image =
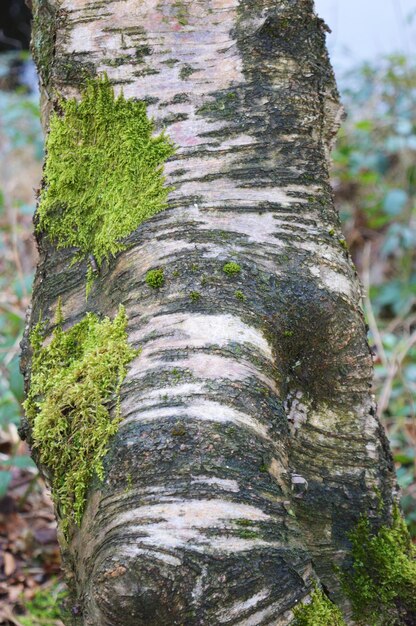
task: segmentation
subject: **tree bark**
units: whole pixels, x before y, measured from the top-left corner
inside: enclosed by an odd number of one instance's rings
[[[362,512],[378,515],[380,497],[390,511],[395,487],[394,472],[385,434],[376,417],[372,385],[372,363],[360,301],[360,289],[334,207],[328,172],[328,155],[343,112],[325,47],[325,26],[308,0],[36,0],[33,47],[40,74],[44,128],[59,96],[78,98],[85,78],[106,72],[117,93],[146,101],[158,131],[164,129],[178,148],[164,168],[168,185],[173,185],[168,208],[141,225],[128,239],[128,248],[102,267],[89,296],[85,299],[85,263],[70,265],[74,250],[57,248],[42,233],[38,236],[40,252],[29,325],[53,318],[60,297],[65,328],[71,327],[90,311],[115,317],[120,303],[127,309],[129,342],[143,351],[132,363],[121,389],[121,424],[104,462],[105,478],[92,484],[82,522],[62,551],[75,595],[72,620],[85,626],[233,625],[246,626],[290,624],[293,607],[308,595],[316,578],[350,620],[349,606],[334,573],[334,565],[342,565],[348,553],[348,535]],[[155,267],[164,269],[165,286],[151,290],[144,278]],[[30,378],[30,346],[26,336],[22,358],[26,379]],[[223,269],[230,261],[240,266],[233,275]]]

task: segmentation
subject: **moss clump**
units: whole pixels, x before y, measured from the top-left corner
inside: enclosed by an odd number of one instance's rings
[[[330,601],[328,597],[319,588],[315,588],[312,594],[310,603],[300,605],[293,610],[295,619],[294,626],[347,626],[343,618],[340,609]]]
[[[164,271],[161,267],[160,269],[149,270],[146,275],[145,280],[148,286],[153,287],[151,288],[157,289],[163,286],[165,281],[164,276]]]
[[[124,309],[122,306],[113,321],[106,317],[100,320],[94,313],[87,313],[83,320],[65,332],[62,328],[62,320],[59,312],[56,326],[50,344],[43,346],[42,324],[38,322],[30,336],[33,352],[30,387],[24,407],[32,429],[33,446],[50,480],[54,501],[62,521],[64,534],[69,527],[70,522],[80,523],[84,510],[88,486],[94,475],[103,478],[102,460],[107,451],[110,437],[116,433],[120,419],[119,412],[119,390],[126,373],[126,366],[138,352],[128,345],[126,330],[127,320]],[[110,402],[115,404],[114,418],[110,414]]]
[[[186,80],[196,71],[193,67],[188,64],[184,64],[179,73],[179,76],[181,80]]]
[[[373,532],[369,520],[362,517],[356,527],[349,535],[352,544],[351,553],[353,562],[351,570],[341,573],[342,585],[352,604],[355,620],[361,624],[371,624],[371,626],[392,626],[396,624],[407,624],[416,623],[416,553],[404,521],[397,506],[394,507],[392,526],[382,526],[377,532]]]
[[[241,301],[245,301],[246,300],[246,296],[244,294],[241,290],[237,290],[234,295],[235,295],[236,298]]]
[[[188,25],[189,21],[189,7],[183,1],[179,0],[177,0],[173,5],[174,9],[176,9],[176,18],[179,24],[183,26],[184,26]]]
[[[235,262],[227,262],[223,267],[223,272],[227,274],[229,276],[234,276],[240,273],[241,269],[240,265]]]
[[[196,291],[192,291],[189,295],[190,298],[192,302],[197,302],[201,299],[201,295],[200,293]]]
[[[58,247],[73,247],[77,249],[76,260],[92,255],[99,267],[103,261],[126,247],[121,241],[131,233],[145,220],[166,208],[168,188],[164,186],[162,165],[174,152],[173,145],[164,134],[153,136],[154,126],[147,116],[145,102],[126,100],[122,94],[116,98],[108,77],[87,80],[80,102],[73,99],[59,101],[61,112],[51,115],[49,134],[46,143],[47,158],[44,169],[44,187],[41,192],[38,210],[38,230],[44,230]]]

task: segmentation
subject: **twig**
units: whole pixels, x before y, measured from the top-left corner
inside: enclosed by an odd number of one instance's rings
[[[369,327],[377,349],[377,352],[384,366],[388,368],[388,360],[383,345],[382,340],[371,303],[370,294],[370,272],[371,242],[367,242],[364,247],[363,254],[363,283],[366,297],[364,304],[367,316]]]

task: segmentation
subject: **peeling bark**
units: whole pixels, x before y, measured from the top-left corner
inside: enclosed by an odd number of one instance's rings
[[[60,296],[65,327],[71,327],[89,311],[114,317],[121,303],[126,307],[130,344],[142,348],[121,389],[121,424],[104,461],[105,481],[92,484],[82,524],[62,550],[74,594],[72,622],[88,626],[234,625],[245,626],[290,624],[294,606],[309,595],[316,578],[349,619],[350,610],[333,570],[349,552],[347,534],[363,511],[377,517],[380,496],[389,510],[394,496],[394,471],[385,435],[376,417],[371,385],[372,368],[356,273],[345,245],[328,178],[328,156],[342,113],[325,46],[324,23],[315,15],[312,0],[36,0],[34,49],[42,49],[42,37],[47,39],[47,59],[38,55],[45,130],[57,96],[78,97],[86,78],[106,72],[117,93],[146,101],[158,131],[165,129],[178,148],[164,169],[171,191],[168,209],[141,225],[127,240],[128,248],[102,267],[86,302],[86,264],[70,265],[74,249],[56,250],[43,233],[39,235],[40,260],[35,281],[30,326],[40,319],[52,320]],[[163,267],[164,286],[153,290],[146,282],[146,272]],[[26,336],[22,364],[29,385],[30,347]],[[242,269],[232,277],[222,268],[230,260]]]

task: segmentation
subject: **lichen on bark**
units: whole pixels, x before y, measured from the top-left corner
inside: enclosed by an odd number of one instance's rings
[[[36,324],[30,336],[33,353],[29,391],[24,406],[32,431],[32,444],[39,462],[51,483],[53,497],[62,525],[63,534],[67,533],[71,523],[80,524],[84,510],[87,492],[91,479],[96,475],[99,479],[103,478],[102,460],[107,451],[110,438],[117,432],[120,419],[119,410],[119,393],[121,384],[126,374],[126,366],[138,353],[127,342],[126,328],[127,320],[124,309],[121,305],[113,321],[106,317],[100,320],[95,314],[89,313],[78,323],[67,330],[63,331],[61,315],[58,310],[56,326],[50,344],[44,345],[43,323]],[[115,405],[115,410],[111,415],[111,405]]]
[[[35,0],[34,5],[34,18],[32,24],[32,29],[31,50],[37,66],[39,74],[44,85],[47,86],[51,76],[55,45],[56,13],[56,8],[47,0]]]
[[[173,144],[163,133],[153,136],[153,123],[147,116],[145,102],[126,99],[121,93],[117,98],[107,76],[88,79],[80,101],[73,99],[61,99],[59,103],[60,112],[53,113],[50,120],[50,128],[46,143],[47,156],[44,169],[44,182],[37,213],[37,230],[46,232],[58,248],[71,247],[76,248],[75,261],[93,255],[98,267],[105,260],[126,247],[122,240],[129,235],[144,221],[166,208],[169,188],[164,185],[163,164],[174,152]]]

